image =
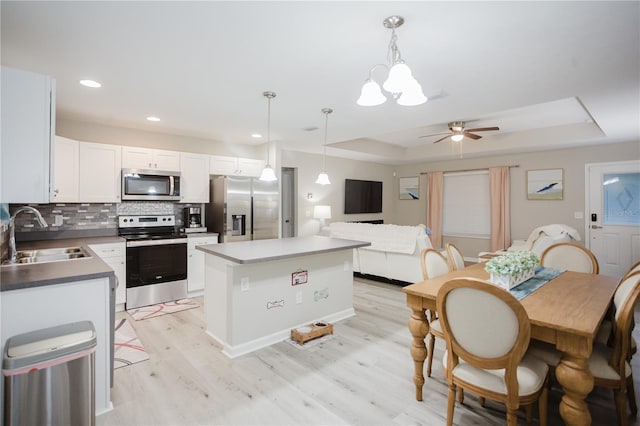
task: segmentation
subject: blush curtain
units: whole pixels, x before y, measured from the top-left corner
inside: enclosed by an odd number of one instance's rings
[[[491,220],[490,227],[490,251],[503,250],[510,246],[511,241],[510,232],[510,169],[507,165],[506,167],[497,167],[489,168],[490,202],[490,216]]]
[[[427,175],[427,226],[431,231],[430,239],[433,247],[438,248],[442,247],[442,223],[443,201],[443,172],[429,172]]]

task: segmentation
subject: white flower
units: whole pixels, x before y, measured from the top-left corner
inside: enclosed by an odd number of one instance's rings
[[[485,271],[499,275],[516,275],[523,271],[534,268],[539,262],[539,260],[535,254],[529,251],[524,250],[520,251],[513,251],[491,259],[485,264]]]

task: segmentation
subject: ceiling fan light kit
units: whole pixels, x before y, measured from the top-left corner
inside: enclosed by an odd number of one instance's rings
[[[276,92],[268,91],[263,92],[263,96],[267,98],[268,102],[268,109],[267,132],[267,162],[261,173],[259,180],[264,181],[276,181],[277,178],[273,169],[270,164],[270,103],[272,98],[276,97]]]
[[[479,128],[465,129],[465,121],[456,121],[448,123],[449,132],[420,136],[420,138],[434,136],[447,135],[433,142],[434,143],[438,143],[444,140],[450,138],[453,142],[458,142],[462,141],[466,137],[475,140],[481,139],[483,137],[472,132],[496,131],[500,130],[498,126]]]
[[[389,70],[387,77],[383,84],[383,89],[391,94],[399,105],[408,106],[420,105],[428,100],[424,94],[421,86],[413,76],[411,71],[407,64],[402,60],[400,52],[396,44],[397,37],[394,30],[404,23],[404,18],[397,16],[390,16],[383,21],[383,25],[392,30],[392,34],[388,50],[388,60],[389,64],[377,64],[372,67],[369,72],[369,76],[362,87],[361,94],[356,103],[362,106],[375,106],[384,103],[387,99],[384,95],[378,83],[373,80],[371,75],[374,69],[378,67],[383,67]]]

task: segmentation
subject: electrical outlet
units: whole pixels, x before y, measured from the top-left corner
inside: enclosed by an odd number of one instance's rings
[[[243,291],[248,291],[250,287],[249,284],[249,278],[247,277],[243,277],[240,281],[240,290]]]
[[[61,226],[63,223],[63,215],[59,214],[55,214],[57,215],[54,215],[54,225],[57,226]]]
[[[302,295],[302,291],[297,291],[296,294],[296,304],[301,304],[303,299]]]

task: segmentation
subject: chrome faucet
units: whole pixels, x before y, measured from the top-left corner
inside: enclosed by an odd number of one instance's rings
[[[32,207],[28,206],[24,206],[17,209],[10,218],[9,225],[10,234],[9,249],[9,263],[17,263],[17,257],[15,237],[15,217],[20,213],[26,211],[33,213],[38,221],[40,226],[44,228],[49,227],[39,211]]]

